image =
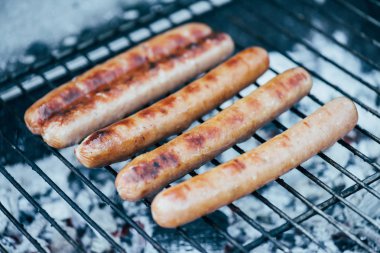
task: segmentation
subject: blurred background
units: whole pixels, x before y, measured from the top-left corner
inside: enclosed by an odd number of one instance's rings
[[[116,27],[120,22],[137,19],[142,12],[149,12],[151,8],[158,8],[163,4],[167,4],[174,1],[170,0],[110,0],[106,1],[98,0],[86,0],[82,1],[78,0],[52,1],[48,0],[31,1],[19,0],[21,1],[0,0],[0,34],[2,34],[0,45],[0,70],[13,70],[23,64],[29,64],[49,54],[51,50],[61,47],[70,46],[77,43],[79,40],[88,38],[108,29]]]

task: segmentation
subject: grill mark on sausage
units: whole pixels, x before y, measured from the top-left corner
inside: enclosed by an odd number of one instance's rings
[[[80,100],[86,100],[93,95],[104,91],[108,85],[103,85],[104,82],[113,82],[114,84],[118,81],[116,77],[122,73],[122,66],[117,67],[117,65],[105,63],[106,65],[91,73],[91,75],[86,75],[80,78],[75,82],[81,82],[86,86],[86,90],[93,90],[88,93],[84,90],[82,91],[76,87],[67,88],[67,94],[61,95],[62,103],[58,102],[49,102],[43,107],[39,111],[41,119],[41,125],[45,121],[53,117],[58,114],[57,110],[64,102],[69,103],[63,110],[72,110],[76,103],[80,103]],[[226,35],[212,32],[209,36],[201,37],[205,35],[198,29],[193,29],[200,34],[196,42],[191,43],[186,46],[187,39],[180,35],[173,35],[175,42],[177,45],[176,51],[172,54],[166,57],[164,57],[149,59],[136,52],[129,53],[130,57],[127,63],[133,66],[132,68],[137,68],[135,72],[140,73],[149,70],[156,69],[159,64],[164,69],[169,69],[173,67],[175,63],[171,60],[181,60],[181,57],[189,50],[197,50],[201,53],[200,45],[204,44],[209,40],[221,41]],[[152,50],[163,53],[164,48],[156,45]],[[68,115],[65,113],[60,113],[60,115]],[[60,118],[58,121],[62,121]]]
[[[43,122],[49,118],[49,114],[50,115],[54,112],[55,108],[57,108],[61,103],[55,100],[51,101],[51,103],[45,104],[44,104],[38,109],[41,117],[39,124],[43,124]]]
[[[170,189],[172,190],[170,191],[166,191],[162,194],[165,196],[170,196],[174,201],[174,199],[183,201],[187,199],[187,191],[188,193],[191,189],[191,188],[188,184],[184,184],[183,187]]]
[[[234,110],[234,113],[228,117],[226,119],[227,124],[232,125],[239,124],[243,122],[244,120],[244,114],[237,110]]]
[[[170,96],[164,99],[160,102],[160,106],[162,106],[170,108],[174,107],[176,99],[176,97],[174,96]]]
[[[219,136],[221,132],[221,129],[215,126],[209,126],[204,130],[206,138],[213,139]]]
[[[84,143],[86,144],[90,144],[95,145],[103,142],[109,135],[114,133],[114,131],[113,130],[109,128],[110,129],[105,129],[99,130],[92,134],[87,138],[86,139]]]
[[[186,92],[192,94],[190,93],[195,93],[200,91],[200,85],[198,83],[199,81],[195,82],[194,82],[187,86],[185,89]]]
[[[160,154],[160,155],[153,159],[147,162],[144,161],[140,162],[132,167],[132,169],[135,175],[134,177],[128,177],[132,180],[136,180],[136,182],[140,182],[142,179],[143,181],[150,180],[156,178],[160,171],[165,167],[173,167],[178,166],[179,162],[179,158],[174,153],[170,151],[167,151]]]
[[[109,71],[105,69],[99,69],[91,74],[91,79],[82,81],[87,85],[85,86],[90,87],[91,90],[96,89],[100,86],[105,82],[109,82],[114,80],[116,76],[115,75],[113,72],[114,71]]]
[[[260,108],[262,104],[257,99],[253,98],[248,97],[250,98],[247,101],[247,105],[248,103],[249,107],[253,108],[258,109]]]
[[[220,135],[221,131],[219,127],[213,126],[206,126],[202,131],[203,135],[197,132],[190,132],[183,134],[184,141],[185,141],[188,148],[191,149],[196,149],[203,148],[207,140],[216,138]]]
[[[212,73],[208,73],[210,74],[206,74],[203,79],[206,81],[212,82],[216,82],[218,81],[218,77],[214,74]]]
[[[281,100],[284,96],[284,95],[280,88],[275,88],[274,91],[276,96]]]
[[[229,68],[233,68],[237,66],[238,64],[239,66],[240,60],[241,62],[240,58],[236,57],[234,58],[233,58],[229,60],[225,63],[225,66]]]
[[[76,99],[80,96],[82,95],[82,93],[80,89],[76,87],[72,87],[72,88],[64,90],[61,94],[61,97],[64,102],[69,103],[70,103]]]
[[[185,140],[188,147],[192,149],[196,149],[203,148],[204,145],[206,141],[205,135],[204,137],[202,134],[198,134],[188,133],[189,134],[184,134],[184,140]]]
[[[195,40],[198,40],[204,37],[204,32],[203,30],[196,27],[194,27],[190,29],[190,33],[197,39]]]
[[[175,41],[176,46],[177,44],[179,49],[180,48],[186,46],[187,42],[187,39],[183,36],[179,34],[174,34],[170,37]]]
[[[121,121],[117,123],[126,127],[134,126],[135,124],[135,120],[133,118],[129,117],[128,118],[121,120],[123,121]],[[109,127],[107,128],[109,129],[113,128],[111,127],[113,126]]]
[[[307,127],[310,128],[311,127],[310,124],[305,121],[301,122]]]
[[[149,107],[139,112],[138,115],[139,116],[142,118],[151,118],[155,116],[156,115],[156,111],[153,107]]]
[[[301,72],[299,73],[298,73],[294,75],[289,79],[288,84],[292,87],[298,86],[299,85],[301,80],[306,80],[307,78],[306,74],[302,72]]]
[[[242,171],[246,168],[245,164],[241,162],[241,161],[237,159],[234,159],[229,162],[229,166],[226,168],[235,174],[236,173],[240,173]]]
[[[290,138],[287,136],[289,135],[283,134],[281,140],[280,145],[284,147],[289,147],[290,145]]]

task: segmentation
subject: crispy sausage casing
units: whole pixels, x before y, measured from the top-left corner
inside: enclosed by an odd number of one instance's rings
[[[177,52],[155,63],[152,63],[148,69],[135,70],[133,74],[122,79],[108,87],[104,87],[91,96],[87,96],[68,108],[54,115],[46,121],[43,127],[42,137],[48,144],[59,149],[76,143],[91,133],[114,122],[123,118],[127,114],[132,112],[140,108],[145,104],[161,96],[202,72],[222,61],[233,52],[233,42],[228,35],[221,33],[214,34]]]
[[[310,91],[312,84],[310,76],[303,68],[296,68],[287,71],[276,77],[244,98],[238,101],[209,120],[181,135],[164,145],[152,151],[139,156],[129,163],[118,175],[116,181],[116,187],[121,198],[132,201],[142,198],[163,188],[169,183],[177,179],[203,163],[211,159],[240,140],[246,138],[263,125],[280,114],[302,98]]]
[[[136,152],[150,145],[163,138],[187,128],[193,121],[217,106],[240,90],[248,85],[264,72],[268,68],[269,62],[267,52],[260,48],[250,48],[241,52],[217,67],[201,78],[197,80],[175,93],[145,109],[129,117],[106,128],[100,130],[87,137],[76,149],[76,155],[79,161],[87,167],[97,167],[124,160]]]
[[[35,134],[41,134],[43,125],[50,117],[59,112],[78,100],[102,86],[111,84],[135,69],[147,67],[152,62],[156,62],[165,57],[169,56],[180,49],[207,37],[212,33],[211,29],[206,25],[197,23],[191,23],[171,30],[155,37],[111,59],[104,63],[97,66],[71,81],[50,92],[42,98],[35,102],[25,113],[25,121],[29,129]]]
[[[239,198],[252,192],[267,183],[277,178],[322,150],[330,146],[350,131],[357,124],[358,117],[355,105],[347,98],[338,98],[328,103],[309,116],[286,131],[249,152],[242,155],[207,172],[161,192],[157,195],[152,204],[152,214],[155,221],[161,226],[171,228],[187,223],[230,203]]]

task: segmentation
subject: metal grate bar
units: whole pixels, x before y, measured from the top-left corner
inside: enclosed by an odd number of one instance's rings
[[[211,227],[219,234],[225,238],[227,240],[241,252],[247,252],[247,250],[238,242],[227,232],[222,229],[219,225],[210,218],[207,216],[202,217],[202,218],[206,224],[207,224]],[[151,203],[147,198],[143,199],[144,204],[150,209]],[[165,187],[167,188],[171,187],[171,185],[170,184]]]
[[[188,235],[186,231],[181,227],[176,228],[176,229],[182,237],[186,239],[190,244],[190,245],[196,249],[200,252],[207,253],[207,252],[201,245]]]
[[[0,243],[0,252],[3,253],[7,253],[7,251]]]
[[[291,187],[283,180],[279,178],[279,179],[275,180],[284,188],[294,195],[304,203],[311,208],[332,225],[342,232],[353,241],[364,249],[368,251],[369,252],[375,253],[375,251],[362,242],[358,237],[353,234],[345,227],[341,224],[337,222],[334,218],[329,215],[328,215],[316,206],[309,201],[302,195],[300,194]]]
[[[354,148],[344,141],[343,140],[339,140],[338,143],[340,144],[351,151],[353,153],[359,157],[364,161],[369,164],[378,171],[380,171],[380,165],[375,161],[371,159],[358,150]]]
[[[64,192],[47,176],[37,164],[32,161],[16,146],[0,131],[0,136],[21,158],[36,172],[64,199],[72,208],[86,220],[91,227],[92,227],[118,251],[125,252],[123,248],[110,237],[107,233],[79,207],[71,198],[67,196],[65,192]]]
[[[380,230],[380,227],[378,223],[372,218],[368,215],[364,213],[350,202],[336,193],[328,186],[319,179],[312,174],[303,167],[298,165],[297,169],[303,174],[313,181],[315,182],[322,188],[326,191],[329,192],[332,196],[336,198],[346,206],[363,218],[366,220],[378,231]]]
[[[243,5],[248,8],[246,9],[238,6],[240,10],[248,14],[248,9],[256,14],[247,16],[249,17],[256,16],[260,19],[265,22],[276,30],[295,41],[301,44],[307,48],[316,55],[321,58],[328,62],[346,74],[350,76],[358,81],[373,91],[378,95],[380,95],[380,91],[379,88],[374,86],[355,74],[354,74],[334,61],[327,57],[322,54],[308,42],[304,39],[297,36],[291,32],[287,29],[276,24],[256,10],[248,2],[242,1]]]
[[[376,19],[368,15],[353,5],[347,1],[339,0],[334,0],[338,3],[342,6],[343,6],[356,14],[367,21],[378,27],[380,27],[380,22]]]
[[[63,237],[64,238],[72,245],[77,252],[85,252],[85,251],[74,239],[70,237],[64,229],[59,225],[57,223],[40,205],[39,203],[35,201],[31,195],[12,177],[2,165],[0,165],[0,173],[2,173],[8,180],[34,207]]]
[[[378,70],[380,70],[380,66],[376,63],[359,52],[353,49],[351,49],[346,45],[342,43],[336,39],[326,32],[312,24],[310,20],[308,20],[305,16],[298,12],[291,11],[287,9],[281,4],[280,4],[275,0],[270,0],[270,3],[289,15],[295,19],[299,20],[301,23],[305,24],[313,30],[314,30],[322,34],[331,41],[343,48],[348,52],[349,52],[357,57],[369,65]]]
[[[21,223],[17,221],[15,217],[5,208],[1,202],[0,203],[0,209],[5,215],[20,232],[28,239],[39,252],[47,252],[40,244],[40,243],[29,234]]]
[[[283,218],[291,225],[296,229],[307,236],[308,238],[318,246],[325,251],[329,251],[328,250],[325,245],[321,242],[317,241],[313,235],[299,224],[299,223],[296,222],[284,212],[273,204],[266,198],[260,194],[256,191],[250,194],[254,196],[270,208],[281,217]]]
[[[343,26],[350,31],[355,33],[359,36],[373,45],[379,48],[380,46],[380,42],[377,40],[369,36],[362,31],[358,30],[355,26],[350,25],[350,23],[346,23],[346,22],[339,18],[339,16],[335,16],[330,14],[324,10],[319,5],[312,1],[306,0],[301,0],[302,2],[312,8],[317,9],[317,11],[329,19]]]
[[[224,237],[241,252],[248,252],[247,250],[228,233],[221,228],[220,229],[219,225],[210,218],[207,216],[205,216],[201,218],[212,227],[220,234]]]

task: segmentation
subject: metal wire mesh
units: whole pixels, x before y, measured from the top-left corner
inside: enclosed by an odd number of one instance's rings
[[[255,30],[255,26],[262,25],[275,31],[292,43],[299,43],[312,54],[327,62],[352,78],[379,96],[380,88],[352,72],[348,66],[343,66],[330,57],[323,54],[298,33],[281,24],[273,22],[270,17],[260,12],[251,1],[236,1],[226,4],[221,4],[228,1],[182,1],[170,5],[165,9],[141,17],[138,21],[122,24],[116,29],[79,44],[44,61],[28,67],[15,75],[9,75],[2,83],[12,88],[17,87],[21,97],[27,100],[29,105],[38,98],[31,94],[30,88],[25,86],[24,81],[38,77],[42,80],[38,85],[52,89],[75,76],[79,72],[90,68],[99,62],[111,57],[127,47],[131,47],[143,40],[162,31],[155,26],[158,20],[163,20],[169,24],[164,30],[190,20],[195,20],[208,23],[219,30],[230,29],[241,36],[234,36],[238,50],[256,43],[279,53],[289,61],[308,70],[312,76],[341,94],[351,99],[360,107],[372,114],[376,119],[380,119],[380,112],[374,107],[351,95],[342,88],[328,80],[321,74],[311,69],[274,43],[272,39],[264,36]],[[257,238],[246,242],[239,241],[209,215],[201,219],[238,251],[247,252],[267,242],[271,243],[273,247],[286,252],[292,251],[277,237],[291,229],[295,229],[322,250],[329,251],[324,242],[317,239],[301,224],[315,215],[319,215],[347,237],[359,247],[368,252],[376,252],[376,249],[369,245],[326,211],[330,207],[339,203],[352,210],[379,233],[380,224],[370,216],[350,202],[347,197],[363,189],[379,201],[380,193],[370,185],[380,179],[380,165],[343,139],[337,142],[354,155],[355,159],[360,159],[374,169],[375,173],[362,180],[357,177],[333,159],[323,152],[317,154],[320,158],[353,181],[353,185],[339,191],[333,189],[311,173],[302,166],[295,168],[303,175],[312,181],[329,194],[330,198],[318,204],[314,204],[281,178],[276,180],[276,183],[306,205],[309,209],[296,217],[291,217],[257,191],[251,195],[260,201],[286,222],[274,229],[268,230],[233,203],[228,205],[229,209],[262,235]],[[16,109],[9,105],[9,98],[1,99],[0,110],[14,116],[23,132],[15,131],[15,135],[26,135],[42,144],[46,151],[57,157],[77,177],[122,219],[132,227],[159,252],[167,252],[164,247],[141,227],[113,200],[100,191],[82,172],[58,151],[44,143],[40,137],[33,136],[26,128]],[[43,171],[15,141],[0,130],[0,137],[4,146],[19,157],[42,178],[88,223],[90,227],[111,244],[115,251],[125,251],[118,242],[84,211]],[[289,8],[277,0],[270,0],[267,4],[311,30],[315,30],[328,38],[331,43],[341,47],[357,58],[369,68],[380,70],[378,63],[357,50],[350,48],[313,23],[300,12]],[[72,246],[75,251],[84,252],[83,247],[62,228],[21,185],[8,172],[4,166],[0,165],[0,172],[28,201]],[[365,43],[375,48],[379,48],[379,41],[360,30],[352,29],[351,24],[322,9],[320,13],[329,21],[348,28]],[[0,202],[0,210],[35,247],[37,251],[45,252],[44,248],[28,232],[18,220]],[[346,1],[336,0],[338,4],[374,25],[379,28],[380,22]],[[186,228],[178,227],[177,233],[194,248],[201,252],[207,252],[204,247]],[[380,142],[380,138],[360,125],[356,125],[355,130],[375,143],[377,149]],[[70,70],[69,62],[81,56],[88,64],[77,71]],[[291,107],[290,112],[301,119],[307,116],[296,107]],[[106,53],[95,61],[90,52],[101,49]],[[322,107],[323,103],[314,93],[307,96],[318,106]],[[110,166],[106,166],[104,172],[116,177],[117,171]],[[285,126],[277,120],[271,123],[280,131],[286,130]],[[52,70],[57,68],[62,70],[56,79],[49,78]],[[173,14],[183,11],[188,12],[188,18],[180,19]],[[115,41],[128,40],[127,44],[115,50]],[[256,132],[252,137],[259,142],[266,142],[265,138]],[[301,2],[306,6],[318,9],[316,4],[307,0]],[[231,148],[240,154],[245,152],[238,144]],[[216,157],[211,162],[215,167],[221,163]],[[269,71],[278,74],[277,70],[271,66]],[[149,209],[150,200],[145,199],[144,202]],[[240,93],[234,98],[238,99],[244,97]],[[205,120],[201,118],[197,121],[201,124]],[[197,172],[191,172],[190,176],[196,176]],[[6,250],[0,244],[2,252]],[[196,8],[201,5],[208,7]],[[220,106],[215,109],[221,111]],[[259,83],[253,83],[258,87]]]

